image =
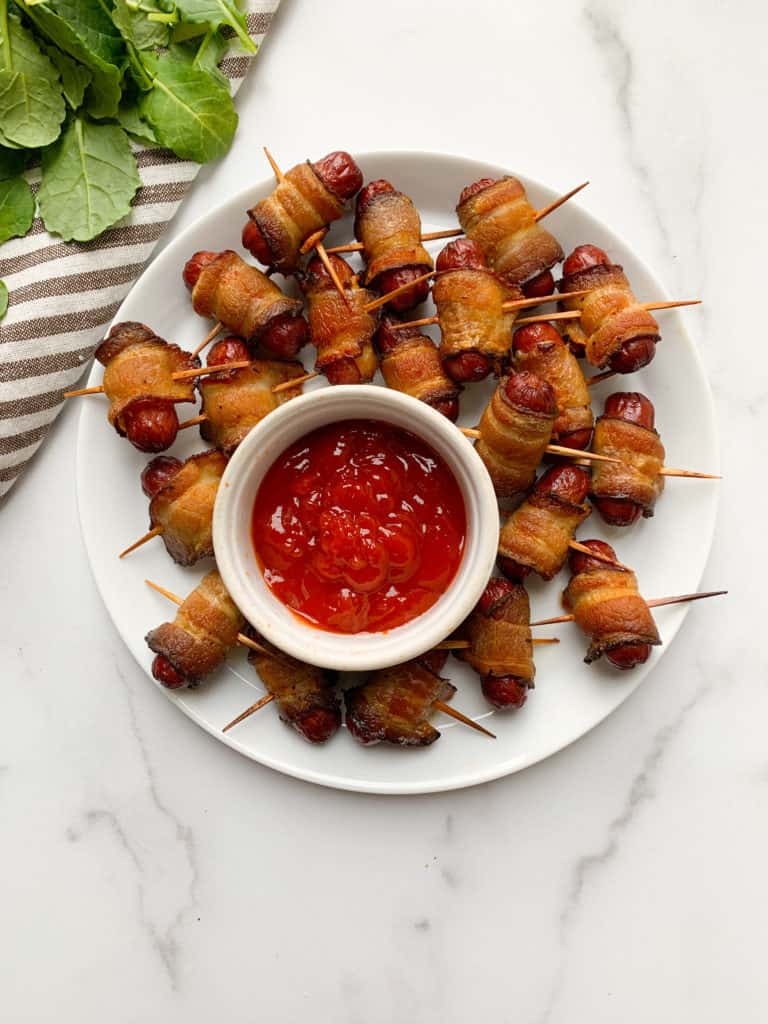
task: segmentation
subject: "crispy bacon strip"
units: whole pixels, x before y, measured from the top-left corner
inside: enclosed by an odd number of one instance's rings
[[[617,568],[586,558],[587,568],[573,574],[563,594],[564,608],[573,613],[577,625],[591,639],[585,660],[588,664],[618,648],[635,644],[659,645],[661,641],[649,608],[639,592],[635,574],[629,570]]]
[[[218,571],[211,570],[178,608],[174,621],[164,623],[147,634],[146,641],[152,651],[165,657],[190,686],[194,686],[222,665],[228,653],[237,643],[237,637],[246,622],[226,590]]]
[[[457,657],[467,662],[482,676],[506,677],[512,676],[524,681],[528,687],[532,686],[535,674],[532,652],[532,637],[530,627],[530,605],[525,586],[494,577],[489,583],[477,606],[457,632],[458,636],[469,641],[469,649],[454,652]]]
[[[202,398],[201,412],[207,417],[200,425],[201,437],[230,456],[250,430],[270,412],[285,402],[301,394],[302,385],[274,394],[271,389],[277,385],[303,375],[305,371],[301,363],[256,359],[248,367],[210,375],[199,379],[199,388]]]
[[[509,284],[521,285],[542,273],[563,259],[563,252],[558,242],[536,219],[536,212],[528,200],[524,187],[515,177],[505,177],[459,201],[457,208],[458,221],[468,237],[477,243],[483,252],[491,268]]]
[[[440,354],[444,360],[467,352],[480,353],[494,364],[497,372],[511,345],[511,332],[516,312],[504,312],[502,305],[507,299],[520,297],[521,293],[512,294],[491,270],[457,269],[441,273],[434,282],[433,293],[441,333]]]
[[[515,366],[517,370],[530,371],[548,383],[554,391],[558,409],[558,415],[553,425],[552,442],[569,445],[568,437],[581,431],[591,432],[594,422],[589,391],[584,375],[576,358],[557,331],[551,329],[543,340],[525,349],[515,349]]]
[[[336,688],[336,675],[330,671],[313,666],[290,657],[268,643],[251,629],[247,632],[271,653],[268,655],[249,649],[248,659],[258,674],[269,693],[274,697],[280,718],[310,742],[317,743],[323,742],[336,732],[341,723],[340,703]]]
[[[416,327],[399,328],[399,320],[391,316],[384,317],[377,333],[377,344],[382,354],[380,368],[387,386],[437,407],[442,402],[457,398],[462,389],[446,375],[437,349],[432,340]]]
[[[614,264],[600,264],[564,277],[558,286],[563,295],[561,305],[564,310],[577,310],[582,313],[579,319],[565,322],[565,334],[576,344],[582,347],[587,360],[591,365],[601,368],[607,366],[612,358],[627,342],[646,337],[657,343],[660,338],[659,326],[652,314],[643,308],[634,295],[621,266]],[[567,292],[589,289],[589,294],[568,299]]]
[[[550,580],[560,571],[569,554],[569,545],[578,527],[591,514],[588,503],[575,503],[557,494],[555,490],[537,483],[522,503],[508,518],[500,531],[499,544],[499,557],[513,559],[515,563],[530,568],[545,580]]]
[[[660,474],[665,458],[665,449],[657,431],[620,418],[603,415],[596,422],[593,441],[593,452],[617,457],[622,461],[618,463],[593,462],[591,495],[597,498],[603,497],[630,501],[640,506],[644,517],[653,517],[655,504],[664,487],[664,477]]]
[[[301,300],[287,297],[274,282],[259,270],[246,262],[234,251],[225,250],[203,266],[192,288],[192,301],[194,310],[202,316],[220,321],[231,332],[246,340],[258,341],[259,335],[273,318],[287,314],[298,315],[302,307]]]
[[[479,425],[481,436],[476,443],[476,450],[488,470],[498,496],[505,498],[526,490],[531,484],[550,438],[557,411],[552,394],[552,404],[543,411],[533,408],[523,400],[510,398],[508,378],[501,380],[484,412]],[[533,376],[519,373],[518,378]],[[545,382],[540,382],[551,393]]]
[[[438,674],[446,658],[432,659],[429,655],[418,659],[375,672],[366,683],[348,690],[345,694],[347,728],[359,742],[368,745],[384,742],[400,746],[428,746],[440,737],[440,733],[428,720],[436,700],[449,701],[456,689],[449,681]]]
[[[421,218],[411,199],[404,193],[395,190],[378,193],[367,202],[355,221],[355,236],[363,243],[366,266],[365,285],[373,284],[378,276],[387,271],[413,266],[431,270],[433,266],[432,258],[421,243]]]
[[[172,376],[176,371],[192,369],[200,365],[199,359],[160,338],[146,325],[136,322],[123,322],[115,324],[96,350],[95,356],[104,367],[103,389],[110,402],[108,419],[121,435],[125,434],[124,416],[130,405],[136,401],[151,397],[164,402],[176,403],[195,402],[194,379],[175,381]]]
[[[249,217],[256,223],[267,242],[272,255],[272,267],[284,274],[293,273],[298,267],[303,243],[314,233],[327,228],[329,224],[342,216],[344,211],[344,202],[327,188],[314,169],[311,163],[307,161],[296,166],[287,171],[272,193],[248,211]]]
[[[181,468],[166,486],[161,488],[152,499],[149,506],[150,528],[162,527],[162,538],[167,550],[176,563],[187,566],[213,554],[212,529],[213,508],[220,481],[227,462],[227,456],[216,450],[200,453],[189,457]]]
[[[360,287],[356,276],[345,260],[335,254],[329,256],[345,292],[345,297],[339,295],[330,277],[318,258],[313,258],[308,265],[302,284],[308,307],[308,319],[311,339],[317,349],[316,368],[327,375],[331,383],[355,384],[371,381],[377,367],[377,359],[372,342],[377,323],[377,313],[367,313],[364,307],[375,298],[372,292]]]

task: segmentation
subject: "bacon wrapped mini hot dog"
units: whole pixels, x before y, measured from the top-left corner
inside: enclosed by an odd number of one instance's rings
[[[651,647],[661,643],[650,609],[639,592],[635,574],[629,570],[607,564],[575,550],[570,556],[571,579],[563,594],[563,606],[574,615],[575,622],[590,639],[590,645],[584,660],[588,664],[604,656],[619,669],[630,669],[648,660]],[[583,544],[605,557],[616,560],[616,554],[611,546],[600,540],[586,540]]]
[[[535,477],[536,470],[549,443],[557,409],[554,393],[549,384],[528,371],[511,374],[500,381],[482,416],[479,426],[481,436],[476,442],[476,450],[486,467],[499,497],[508,498],[529,488]]]
[[[160,457],[151,461],[142,474],[142,487],[149,498],[150,529],[160,528],[163,541],[173,560],[179,564],[187,566],[213,554],[212,529],[213,508],[218,488],[228,459],[221,451],[212,450],[193,455],[183,463],[168,457]]]
[[[115,324],[96,350],[95,356],[104,367],[103,389],[110,403],[108,419],[120,435],[125,437],[142,452],[160,452],[171,446],[176,439],[179,423],[174,404],[195,401],[194,379],[173,380],[173,373],[198,367],[201,363],[197,358],[160,338],[146,325],[136,322],[124,322]]]
[[[367,266],[364,283],[385,294],[404,286],[434,267],[432,258],[421,243],[421,219],[411,199],[394,188],[388,181],[380,179],[367,184],[358,195],[356,203],[355,236],[363,245],[363,257]],[[426,299],[429,289],[428,281],[423,281],[389,301],[388,306],[396,312],[405,312]]]
[[[248,658],[267,690],[274,698],[281,720],[292,726],[299,734],[312,743],[323,743],[338,730],[341,723],[340,703],[336,688],[336,673],[304,663],[285,654],[266,642],[262,637],[249,628],[246,632],[268,651],[269,655],[249,649]]]
[[[345,691],[346,723],[350,733],[361,743],[368,745],[384,742],[400,746],[429,746],[442,735],[428,720],[436,701],[448,701],[457,690],[450,682],[439,675],[447,656],[445,652],[435,651],[414,660],[377,671],[364,684]]]
[[[183,277],[192,295],[193,309],[202,316],[220,321],[228,331],[259,346],[266,353],[277,358],[292,359],[307,340],[307,324],[301,315],[302,301],[283,294],[278,286],[259,270],[247,263],[234,251],[226,250],[219,253],[199,250],[185,265]]]
[[[576,358],[557,330],[549,323],[535,323],[518,328],[513,336],[514,365],[516,369],[532,372],[549,384],[554,392],[558,408],[558,415],[553,426],[552,441],[571,448],[587,449],[591,439],[594,420],[591,408],[589,391],[583,374]]]
[[[593,464],[592,473],[591,499],[598,512],[607,523],[616,526],[631,526],[640,516],[653,517],[655,504],[664,487],[664,478],[660,472],[664,464],[665,450],[658,433],[654,428],[655,412],[652,402],[641,393],[619,392],[606,398],[604,413],[597,421],[594,434],[593,449],[596,453],[613,456],[621,460],[617,463],[597,462]]]
[[[457,632],[459,638],[469,640],[469,649],[454,652],[456,657],[469,663],[481,677],[482,691],[487,700],[497,709],[520,708],[525,702],[528,690],[534,686],[535,668],[533,662],[529,599],[524,586],[502,578],[491,578],[474,610]]]
[[[207,417],[200,425],[201,436],[227,455],[231,454],[253,427],[269,413],[285,402],[301,394],[302,385],[274,394],[271,388],[305,374],[302,363],[255,359],[246,367],[201,377],[198,384],[202,399],[201,412]],[[208,366],[250,359],[247,346],[238,338],[228,338],[218,342],[211,348],[207,360]]]
[[[521,582],[532,570],[546,580],[553,578],[564,565],[569,553],[569,543],[573,540],[577,527],[591,514],[586,499],[590,484],[590,473],[582,467],[569,465],[551,467],[537,481],[520,506],[511,514],[500,531],[498,565],[506,577]]]
[[[477,243],[491,268],[508,284],[522,285],[543,274],[563,258],[563,252],[558,242],[536,219],[536,211],[531,205],[522,184],[515,177],[504,177],[498,180],[481,179],[463,190],[456,209],[460,224],[468,238]]]
[[[562,309],[580,311],[580,318],[565,323],[565,333],[594,367],[608,367],[619,373],[635,372],[653,359],[660,336],[657,320],[636,300],[621,266],[612,264],[603,250],[591,245],[583,245],[576,248],[564,262],[563,278],[557,286],[563,294]],[[569,299],[566,293],[589,289],[588,294]]]
[[[437,262],[438,275],[432,288],[441,334],[440,355],[447,374],[454,380],[460,382],[484,379],[492,371],[497,373],[510,348],[512,326],[516,313],[503,311],[503,303],[522,294],[505,286],[489,268],[479,247],[466,238],[448,244],[439,255]]]
[[[307,300],[310,337],[317,350],[316,369],[324,373],[331,384],[355,384],[369,382],[374,376],[377,366],[377,360],[372,341],[378,321],[378,312],[366,312],[365,306],[375,298],[372,292],[360,286],[357,277],[345,260],[336,255],[329,255],[330,259],[345,292],[344,298],[337,291],[326,269],[318,257],[313,257],[300,281]]]
[[[168,688],[174,689],[186,686],[195,686],[223,664],[229,652],[237,643],[238,634],[245,624],[245,620],[228,593],[217,570],[211,570],[179,607],[173,622],[166,622],[147,634],[146,641],[151,650],[157,654],[152,667],[153,676]]]
[[[462,388],[447,376],[434,343],[416,327],[399,328],[399,321],[389,314],[383,318],[376,335],[376,343],[381,356],[380,368],[386,385],[427,403],[455,422],[459,411],[458,396]]]
[[[362,173],[353,158],[345,151],[334,151],[315,163],[307,161],[288,170],[272,192],[248,211],[249,220],[243,229],[242,243],[261,263],[286,275],[296,272],[305,244],[312,235],[323,236],[331,223],[343,215],[344,205],[362,186]]]

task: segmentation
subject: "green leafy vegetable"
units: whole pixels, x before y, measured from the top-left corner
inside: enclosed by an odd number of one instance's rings
[[[177,9],[185,20],[191,23],[204,23],[217,28],[223,25],[228,25],[234,30],[246,50],[254,54],[258,49],[248,35],[245,16],[231,0],[176,0]]]
[[[7,286],[4,281],[0,280],[0,320],[2,320],[6,314],[9,302],[9,295]]]
[[[199,68],[181,63],[169,54],[158,57],[144,57],[144,64],[153,80],[153,89],[142,98],[140,106],[141,114],[154,128],[159,142],[183,158],[203,162],[218,158],[228,151],[237,126],[238,118],[233,106],[229,90],[218,83],[206,72]]]
[[[138,105],[135,101],[127,103],[122,103],[118,111],[117,119],[126,132],[143,142],[150,144],[157,144],[157,138],[151,126],[140,117]]]
[[[101,0],[48,0],[44,3],[29,4],[24,0],[16,0],[40,32],[50,41],[90,70],[93,78],[87,93],[87,110],[95,117],[112,117],[116,114],[121,94],[122,69],[125,59],[125,43]]]
[[[26,155],[22,150],[14,149],[8,149],[0,147],[0,181],[18,176],[24,169],[26,161]]]
[[[65,110],[58,74],[48,57],[41,52],[32,34],[22,26],[17,18],[8,15],[6,0],[0,2],[0,129],[3,142],[31,148],[48,145],[58,137]]]
[[[42,181],[38,196],[41,214],[48,230],[59,234],[66,240],[89,241],[127,214],[140,181],[134,157],[124,131],[116,125],[98,125],[77,117],[72,121],[59,141],[43,154]]]
[[[114,8],[111,15],[113,21],[125,40],[140,50],[148,50],[158,47],[167,47],[170,37],[170,22],[166,20],[150,20],[149,15],[175,20],[175,15],[166,14],[150,0],[145,0],[140,4],[130,4],[124,0],[114,0]]]
[[[92,80],[92,75],[88,68],[77,62],[53,45],[48,45],[44,47],[51,60],[58,70],[60,75],[63,94],[70,107],[75,110],[81,105],[86,88]]]
[[[218,65],[226,52],[228,46],[227,42],[218,31],[209,30],[203,37],[184,42],[172,43],[169,51],[171,56],[180,61],[205,70],[217,81],[225,87],[230,87],[225,75],[219,70]]]
[[[35,200],[27,182],[23,177],[18,177],[0,182],[0,243],[13,237],[22,236],[28,231],[34,218]]]
[[[35,214],[35,198],[22,174],[28,163],[42,157],[42,180],[38,196],[40,213],[48,230],[70,240],[87,241],[126,215],[140,182],[130,139],[171,149],[181,158],[204,162],[223,156],[230,147],[238,121],[227,80],[218,67],[230,44],[233,31],[246,49],[255,53],[238,0],[0,0],[0,242],[28,230]]]

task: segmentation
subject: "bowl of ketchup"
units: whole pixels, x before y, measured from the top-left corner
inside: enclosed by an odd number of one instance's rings
[[[313,392],[282,405],[256,426],[236,450],[223,476],[214,511],[213,535],[217,563],[227,588],[247,619],[263,637],[290,655],[323,667],[345,671],[370,670],[407,661],[445,639],[472,610],[484,587],[495,560],[499,521],[493,486],[472,445],[449,420],[425,404],[393,390],[364,386],[337,386]]]

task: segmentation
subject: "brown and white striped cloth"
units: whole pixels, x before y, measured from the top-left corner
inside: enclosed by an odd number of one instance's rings
[[[11,240],[0,246],[0,276],[11,293],[8,312],[0,327],[0,497],[8,491],[44,439],[63,404],[63,392],[75,384],[127,292],[146,265],[158,241],[201,166],[178,158],[167,150],[136,145],[135,150],[141,182],[128,217],[90,243],[65,242],[47,233],[38,217],[26,237]],[[280,0],[245,0],[249,35],[258,45],[263,41]],[[234,37],[221,66],[236,93],[253,59]],[[26,175],[34,191],[40,183],[39,170],[32,170]]]

